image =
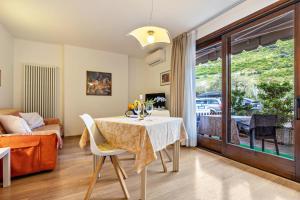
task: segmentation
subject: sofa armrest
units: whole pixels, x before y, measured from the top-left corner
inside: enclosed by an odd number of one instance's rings
[[[61,125],[60,120],[57,118],[45,118],[44,121],[45,125],[56,124],[57,124]]]
[[[44,121],[45,125],[49,125],[58,124],[60,127],[61,135],[63,135],[64,129],[63,125],[60,121],[60,119],[56,118],[45,118]]]

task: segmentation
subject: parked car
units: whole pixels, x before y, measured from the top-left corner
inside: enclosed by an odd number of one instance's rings
[[[197,96],[199,98],[221,98],[221,92],[217,91],[209,91],[211,92],[206,92],[202,93]]]
[[[262,107],[261,103],[259,101],[247,98],[244,98],[243,105],[250,105],[252,106],[252,110],[254,110],[261,111]]]
[[[222,109],[222,103],[220,98],[200,98],[196,99],[196,108],[198,112],[201,110],[205,109],[209,109],[213,114],[221,113]]]

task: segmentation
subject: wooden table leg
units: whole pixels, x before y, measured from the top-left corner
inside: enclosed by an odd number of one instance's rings
[[[179,170],[179,166],[180,150],[180,141],[178,140],[174,143],[173,158],[173,170],[174,172],[178,172]]]
[[[3,187],[7,187],[10,186],[11,182],[11,175],[10,160],[10,150],[3,158]]]
[[[146,195],[147,179],[147,166],[145,166],[141,173],[141,200],[146,200]]]

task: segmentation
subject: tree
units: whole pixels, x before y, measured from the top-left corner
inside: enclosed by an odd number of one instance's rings
[[[275,81],[272,81],[268,82],[261,82],[258,86],[259,91],[258,96],[263,106],[262,112],[266,114],[273,114],[278,116],[279,121],[279,125],[284,125],[284,123],[291,122],[293,119],[293,97],[292,92],[293,88],[291,83],[287,81],[285,81],[281,83]]]
[[[240,83],[236,83],[238,84],[235,84],[235,88],[232,90],[231,97],[231,104],[233,111],[235,115],[248,115],[250,114],[252,109],[252,105],[248,104],[249,105],[244,104],[244,98],[246,94],[244,87],[242,87]]]
[[[256,89],[259,82],[277,81],[279,82],[288,81],[293,85],[294,75],[294,39],[287,40],[279,40],[275,43],[267,46],[260,46],[254,50],[246,51],[246,50],[232,56],[231,61],[231,81],[241,81],[247,83],[246,94],[247,97],[256,99],[257,95],[253,93]],[[210,60],[206,63],[201,63],[196,66],[196,85],[198,93],[206,92],[215,90],[215,84],[216,76],[220,76],[222,72],[222,61],[220,58],[212,61]],[[205,90],[203,86],[203,85],[205,85]]]

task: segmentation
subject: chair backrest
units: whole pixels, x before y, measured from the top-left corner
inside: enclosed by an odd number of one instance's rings
[[[166,117],[170,117],[170,113],[169,110],[153,110],[151,116],[157,116]]]
[[[105,139],[100,132],[94,120],[91,116],[87,114],[82,114],[84,115],[80,115],[80,117],[83,121],[88,131],[90,138],[90,146],[92,153],[99,153],[99,149],[97,146],[100,144],[105,142]]]
[[[276,134],[276,129],[278,121],[277,122],[278,118],[277,115],[273,115],[257,114],[253,114],[250,121],[250,130],[254,130],[255,132],[255,136],[258,137],[266,137],[270,136],[274,137]]]
[[[277,121],[277,115],[273,115],[257,114],[253,114],[250,121],[250,129],[258,127],[276,127],[278,122]]]

